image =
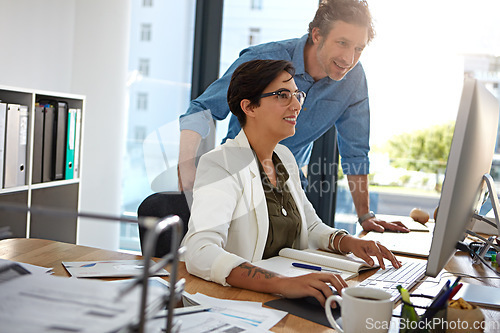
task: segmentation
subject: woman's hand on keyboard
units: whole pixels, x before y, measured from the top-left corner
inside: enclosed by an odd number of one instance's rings
[[[340,244],[342,252],[352,252],[356,256],[365,261],[368,265],[372,266],[375,264],[371,256],[376,256],[378,261],[381,268],[385,269],[384,258],[390,261],[395,268],[401,267],[401,263],[397,260],[393,253],[380,243],[376,241],[366,240],[350,235],[346,235]]]

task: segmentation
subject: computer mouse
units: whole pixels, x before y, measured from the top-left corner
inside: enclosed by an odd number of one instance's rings
[[[311,296],[307,296],[302,298],[303,302],[307,303],[315,307],[318,307],[323,308],[323,307],[319,301],[315,297]],[[339,295],[337,291],[332,287],[330,287],[332,291],[333,295]]]
[[[303,298],[304,303],[309,303],[307,304],[314,307],[323,308],[323,306],[321,304],[315,297],[311,296],[308,296]]]

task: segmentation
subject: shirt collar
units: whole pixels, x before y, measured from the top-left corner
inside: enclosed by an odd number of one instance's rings
[[[281,160],[278,156],[276,152],[273,152],[272,159],[276,169],[277,187],[281,190],[283,190],[283,185],[287,182],[289,178],[289,174],[286,168],[283,164]],[[266,174],[262,165],[254,152],[255,158],[257,161],[259,168],[260,175],[264,186],[271,184]],[[253,147],[252,150],[253,152]]]
[[[292,57],[292,63],[294,64],[295,70],[295,74],[305,74],[304,51],[305,46],[308,38],[308,34],[305,34],[305,35],[301,37],[295,47]]]

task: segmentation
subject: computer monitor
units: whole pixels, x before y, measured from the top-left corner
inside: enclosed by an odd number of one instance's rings
[[[427,264],[426,275],[436,277],[455,252],[457,243],[464,239],[466,230],[472,226],[473,215],[480,207],[485,186],[482,175],[489,173],[493,158],[499,118],[499,104],[497,99],[480,83],[476,79],[466,78],[464,84],[446,169],[439,205],[433,237]]]

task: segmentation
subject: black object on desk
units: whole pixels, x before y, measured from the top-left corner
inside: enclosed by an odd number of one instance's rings
[[[270,307],[287,312],[293,315],[309,320],[327,327],[331,327],[326,316],[324,307],[312,296],[294,299],[282,298],[266,302],[264,304]],[[338,305],[337,308],[332,310],[332,314],[341,327],[342,326],[341,319],[340,308]]]

